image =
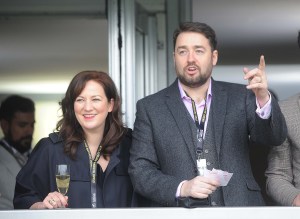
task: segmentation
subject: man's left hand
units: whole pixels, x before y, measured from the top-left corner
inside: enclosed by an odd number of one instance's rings
[[[243,70],[245,74],[244,79],[249,81],[248,82],[247,89],[251,89],[254,93],[261,108],[269,101],[270,96],[269,96],[267,79],[265,71],[265,62],[263,54],[260,58],[260,62],[258,68],[257,68],[250,70],[248,68],[244,68]]]

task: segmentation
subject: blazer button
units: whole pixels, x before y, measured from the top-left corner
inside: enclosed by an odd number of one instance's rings
[[[206,150],[205,148],[204,153],[208,153],[209,152],[207,148]]]
[[[212,201],[211,204],[213,206],[217,206],[217,203],[214,201]]]
[[[206,163],[208,167],[209,166],[212,164],[209,162]]]

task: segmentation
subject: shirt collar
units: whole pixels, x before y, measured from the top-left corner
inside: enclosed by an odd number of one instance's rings
[[[28,156],[29,155],[31,150],[29,150],[23,153],[22,154],[12,146],[11,146],[3,137],[0,141],[4,143],[2,144],[6,144],[4,145],[11,150],[13,150],[11,151],[15,154],[20,154],[23,156]]]
[[[181,99],[190,100],[191,98],[187,96],[178,78],[178,85],[180,93]],[[211,82],[212,84],[211,80],[212,81],[210,77],[210,81],[208,89],[207,95],[206,99],[207,97],[207,101],[212,95],[211,88],[212,85]]]

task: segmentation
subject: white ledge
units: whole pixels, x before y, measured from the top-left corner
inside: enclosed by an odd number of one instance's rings
[[[263,219],[268,219],[299,218],[300,212],[300,208],[296,207],[211,207],[209,208],[196,208],[192,209],[178,208],[141,208],[119,209],[74,209],[52,210],[6,210],[0,211],[0,218],[7,219],[59,219],[59,218],[63,219],[70,218],[74,219],[93,218],[108,218],[113,219],[117,218],[144,219],[182,219],[186,218],[191,219],[197,219],[201,218],[210,219],[215,219],[219,218],[226,219],[252,219],[256,218]]]

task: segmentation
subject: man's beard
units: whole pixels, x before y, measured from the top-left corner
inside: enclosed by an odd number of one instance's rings
[[[177,76],[180,82],[186,86],[191,88],[195,88],[199,87],[203,85],[207,82],[210,77],[211,74],[200,74],[194,78],[188,78],[188,77],[183,74],[185,73],[180,74],[180,73],[176,66]],[[187,71],[185,70],[190,66],[188,66],[183,69],[183,72]],[[201,71],[200,67],[197,66],[198,71],[201,72]]]
[[[11,135],[10,135],[5,138],[9,144],[10,145],[16,149],[16,150],[22,154],[30,150],[31,149],[32,137],[31,135],[30,135],[23,137],[20,139],[16,141],[13,141]]]
[[[177,75],[180,82],[186,86],[191,88],[195,88],[199,87],[203,85],[208,81],[209,77],[208,77],[201,75],[200,75],[195,78],[187,78],[182,75],[179,74]]]

